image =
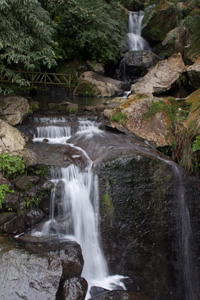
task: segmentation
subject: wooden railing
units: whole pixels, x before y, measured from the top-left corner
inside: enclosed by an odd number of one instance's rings
[[[20,77],[21,77],[26,80],[29,81],[31,86],[38,85],[48,86],[49,85],[58,85],[62,86],[71,87],[71,73],[56,73],[38,72],[18,71],[14,72],[20,75]],[[0,78],[0,82],[3,83],[12,83],[14,84],[12,76],[9,77],[5,75],[4,75]]]

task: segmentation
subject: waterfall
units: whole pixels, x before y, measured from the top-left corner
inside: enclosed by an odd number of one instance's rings
[[[177,184],[177,193],[178,207],[177,214],[178,212],[177,219],[177,229],[178,227],[177,239],[179,255],[179,264],[181,272],[181,277],[182,275],[181,281],[183,284],[185,299],[190,300],[199,300],[199,282],[197,278],[197,274],[194,262],[193,261],[193,256],[191,244],[192,244],[192,233],[190,217],[189,209],[188,208],[185,197],[185,190],[184,186],[183,177],[177,166],[174,164],[172,164],[173,170],[176,178]]]
[[[84,265],[82,275],[88,282],[88,291],[85,299],[90,299],[90,287],[97,286],[112,290],[118,288],[125,289],[123,282],[119,281],[125,277],[118,275],[114,275],[110,276],[105,258],[100,246],[99,227],[99,189],[98,176],[93,169],[93,163],[84,150],[71,144],[67,144],[77,150],[81,151],[86,160],[86,168],[81,168],[73,164],[65,168],[61,167],[52,167],[51,172],[51,181],[54,185],[51,194],[51,202],[49,220],[43,226],[42,232],[36,232],[32,235],[49,236],[57,236],[63,238],[75,240],[80,244],[84,260]],[[70,135],[70,128],[62,130],[54,126],[37,127],[37,134],[33,137],[35,142],[41,141],[45,138],[51,139],[52,143],[60,143]],[[95,134],[100,134],[103,132],[98,128],[99,124],[94,121],[85,120],[80,118],[76,134],[82,134],[88,136]]]
[[[139,11],[141,12],[131,12],[129,13],[128,32],[127,36],[128,40],[129,50],[132,51],[145,50],[149,49],[148,44],[145,39],[141,37],[142,25],[142,20],[144,16],[143,11]]]
[[[199,282],[196,268],[193,260],[192,245],[192,233],[190,215],[189,209],[187,205],[186,200],[184,184],[184,179],[181,171],[174,162],[162,158],[158,158],[171,166],[176,180],[177,203],[176,214],[175,216],[176,220],[177,233],[176,234],[177,245],[178,249],[177,250],[177,255],[180,275],[180,279],[181,292],[184,296],[184,299],[189,300],[199,300]]]

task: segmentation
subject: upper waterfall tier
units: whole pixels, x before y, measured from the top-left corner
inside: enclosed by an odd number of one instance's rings
[[[148,50],[149,48],[147,41],[143,38],[141,37],[142,25],[142,20],[144,16],[143,11],[138,11],[140,12],[130,12],[129,16],[128,29],[128,35],[127,33],[129,49],[131,51],[144,50]]]

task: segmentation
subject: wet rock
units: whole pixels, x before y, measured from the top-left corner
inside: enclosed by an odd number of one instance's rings
[[[4,232],[8,234],[14,235],[24,233],[27,228],[27,226],[24,220],[23,216],[18,216],[16,217],[15,217],[8,222],[4,224],[3,229]]]
[[[14,211],[23,210],[24,206],[24,199],[21,197],[20,197],[19,193],[15,192],[16,193],[7,193],[4,199],[4,205],[8,206],[8,207],[13,209]]]
[[[66,279],[73,277],[76,277],[81,276],[82,271],[84,262],[83,259],[80,246],[77,244],[72,247],[70,248],[71,247],[66,248],[63,257],[61,255],[63,270],[63,278]]]
[[[92,298],[98,295],[99,294],[110,291],[101,287],[96,286],[92,286],[90,290],[90,294]]]
[[[22,176],[18,176],[14,181],[14,183],[17,189],[24,190],[31,187],[32,186],[37,184],[40,178],[39,176],[34,176],[20,175]]]
[[[22,135],[18,129],[13,127],[4,121],[0,119],[0,153],[5,152],[11,152],[18,151],[23,149],[26,143],[25,140]]]
[[[107,291],[109,292],[104,292],[90,298],[89,300],[153,300],[153,298],[150,298],[142,294],[128,291]]]
[[[130,277],[140,288],[144,292],[152,299],[186,299],[181,292],[179,288],[182,283],[182,270],[177,271],[177,257],[179,257],[182,247],[182,245],[177,252],[177,226],[176,219],[179,215],[179,211],[177,211],[177,183],[176,176],[171,168],[163,161],[158,159],[152,159],[147,156],[140,155],[134,158],[122,157],[107,161],[104,166],[102,164],[99,172],[100,192],[101,232],[102,242],[109,269],[114,274],[121,274]],[[185,198],[192,214],[194,213],[195,209],[199,211],[199,198],[198,181],[180,168],[176,166],[182,174],[185,187]],[[196,237],[198,239],[196,216],[190,221]],[[197,258],[199,251],[195,247],[194,252]]]
[[[24,217],[24,220],[27,225],[28,226],[30,227],[38,223],[43,219],[45,214],[44,213],[43,211],[37,208],[37,209],[32,208]]]
[[[46,215],[49,215],[50,211],[50,196],[46,194],[47,195],[44,195],[39,203],[39,208],[43,210],[41,211],[44,211]]]
[[[125,286],[128,291],[132,291],[136,292],[140,291],[140,288],[136,282],[132,279],[127,277],[128,278],[122,278],[121,281]]]
[[[19,123],[21,123],[24,118],[28,113],[29,109],[29,105],[27,100],[24,98],[20,96],[9,96],[7,97],[1,97],[0,100],[0,118],[5,121],[9,123],[11,125],[16,125]]]
[[[151,93],[155,95],[156,95],[169,91],[179,78],[180,76],[186,69],[180,53],[176,54],[175,54],[168,59],[164,60],[160,62],[156,65],[142,78],[140,78],[133,88],[134,93],[141,93],[139,94],[146,93]]]
[[[83,267],[83,261],[82,252],[79,244],[72,241],[55,238],[50,239],[45,237],[41,238],[30,236],[24,236],[20,237],[20,241],[24,243],[25,247],[35,253],[39,253],[43,254],[45,253],[49,253],[56,259],[60,260],[62,264],[62,281],[73,277],[77,277],[81,276],[82,271]]]
[[[6,300],[17,299],[15,300],[26,299],[38,299],[55,300],[60,281],[62,274],[62,267],[60,261],[51,257],[40,254],[35,254],[19,246],[19,244],[14,243],[7,241],[1,239],[0,260],[1,267],[0,280],[1,289],[0,290],[0,298]]]
[[[0,226],[4,225],[3,224],[8,222],[12,219],[16,217],[16,214],[13,212],[8,212],[4,213],[0,213]]]
[[[83,278],[75,278],[75,277],[65,281],[63,285],[63,300],[75,300],[79,299],[80,300],[84,300],[86,295],[88,285],[86,280]]]
[[[132,82],[140,77],[144,76],[152,66],[153,66],[160,61],[160,58],[155,54],[151,52],[147,51],[128,51],[124,56],[120,64],[120,70],[122,74],[122,78],[124,81],[131,80]]]

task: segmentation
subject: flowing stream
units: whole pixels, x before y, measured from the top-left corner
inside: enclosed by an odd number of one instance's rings
[[[85,167],[80,167],[72,164],[66,168],[52,167],[51,176],[51,180],[54,184],[51,195],[51,206],[50,219],[44,225],[40,235],[45,236],[55,235],[75,240],[80,244],[84,259],[84,266],[82,276],[88,281],[88,292],[85,299],[90,298],[89,290],[93,286],[99,286],[111,290],[117,287],[125,288],[124,284],[119,280],[125,277],[119,275],[109,276],[107,264],[100,246],[99,229],[99,197],[98,178],[93,169],[93,163],[85,151],[70,144],[68,144],[76,150],[78,149],[85,159]],[[52,119],[53,125],[44,126],[38,126],[34,135],[33,142],[42,142],[48,140],[52,144],[66,144],[67,140],[71,137],[72,128],[70,126],[64,127],[55,125],[55,123],[59,124],[60,120]],[[102,130],[98,128],[99,124],[97,122],[80,118],[78,124],[76,131],[76,135],[86,135],[90,137],[95,134],[101,134]],[[55,213],[56,205],[60,207],[55,218]],[[80,155],[73,155],[75,159]],[[58,204],[58,190],[59,192],[59,205]]]

